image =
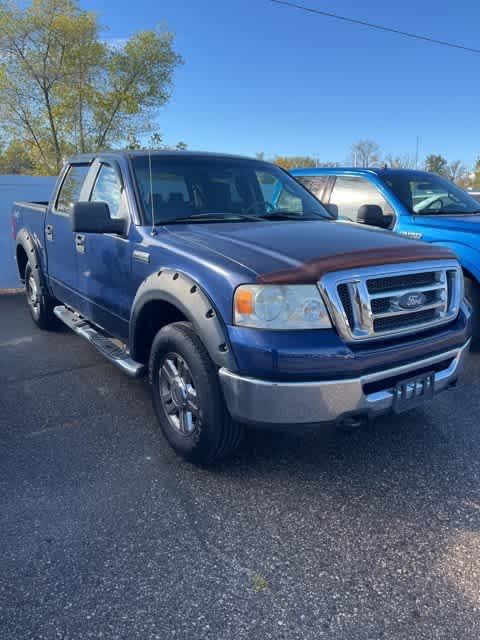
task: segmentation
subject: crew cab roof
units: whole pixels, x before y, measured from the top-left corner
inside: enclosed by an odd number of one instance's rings
[[[345,175],[370,175],[374,174],[380,176],[408,174],[409,176],[413,176],[417,174],[419,178],[424,177],[427,172],[421,170],[383,167],[369,167],[365,168],[361,167],[309,167],[305,168],[294,168],[290,170],[290,173],[295,176],[336,175],[334,176]]]
[[[94,153],[77,154],[68,158],[68,163],[91,163],[97,157],[129,158],[140,157],[145,157],[150,153],[152,157],[179,158],[214,159],[225,159],[244,160],[260,162],[266,162],[259,159],[241,155],[212,152],[195,151],[173,150],[153,150],[143,149],[141,150],[107,150]]]

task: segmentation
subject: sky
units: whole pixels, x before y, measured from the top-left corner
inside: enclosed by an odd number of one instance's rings
[[[155,127],[162,132],[167,143],[184,140],[191,149],[248,154],[263,152],[267,158],[277,155],[313,155],[321,161],[346,162],[353,143],[366,137],[375,140],[385,153],[414,155],[418,135],[420,158],[435,152],[471,166],[480,152],[480,54],[468,53],[353,25],[260,0],[80,0],[81,7],[99,13],[100,22],[108,27],[103,37],[122,39],[160,24],[175,33],[175,49],[182,55],[186,63],[176,71],[171,101],[161,109]],[[299,4],[480,49],[480,1],[458,0],[453,3],[424,0],[393,2],[386,0],[295,0]]]

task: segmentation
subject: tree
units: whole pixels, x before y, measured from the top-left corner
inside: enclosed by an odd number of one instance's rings
[[[142,149],[142,146],[140,142],[135,134],[131,132],[127,134],[127,141],[125,147],[128,150],[138,150]]]
[[[425,170],[429,172],[436,173],[445,177],[447,177],[448,173],[448,163],[446,159],[441,155],[432,154],[426,157],[425,164]]]
[[[100,38],[100,28],[95,14],[82,10],[76,0],[33,0],[29,6],[0,3],[0,120],[8,138],[20,140],[31,152],[32,161],[39,172],[55,173],[60,169],[64,156],[73,152],[92,151],[107,148],[124,140],[126,131],[133,136],[147,131],[159,107],[169,99],[174,69],[183,61],[173,48],[173,34],[159,30],[145,31],[135,34],[121,47],[113,47]]]
[[[314,167],[318,165],[318,160],[312,157],[308,156],[276,156],[272,159],[274,163],[287,170],[296,167]]]
[[[360,140],[351,147],[351,159],[354,166],[366,167],[378,165],[380,162],[380,148],[378,144],[372,140],[364,139],[365,140]]]
[[[163,137],[161,133],[157,131],[153,132],[150,138],[149,145],[151,149],[162,149],[164,148]]]
[[[476,161],[475,166],[474,164],[473,175],[471,185],[472,188],[477,190],[480,189],[480,156]]]
[[[415,158],[407,154],[402,156],[391,154],[387,154],[384,159],[385,164],[390,168],[407,168],[411,169],[415,168]]]
[[[124,148],[128,150],[145,150],[149,149],[156,150],[186,150],[188,147],[187,143],[180,141],[173,145],[168,145],[163,142],[163,135],[158,131],[154,131],[151,135],[146,145],[142,144],[135,133],[129,132],[126,137],[126,144]]]
[[[470,181],[469,170],[459,159],[448,164],[446,171],[446,177],[451,181],[463,188],[469,186]]]
[[[25,146],[23,142],[15,139],[13,139],[8,144],[0,143],[0,174],[31,174],[35,172],[35,168],[31,158],[31,149]]]

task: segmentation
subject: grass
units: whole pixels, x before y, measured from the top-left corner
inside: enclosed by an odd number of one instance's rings
[[[252,581],[254,589],[257,591],[263,591],[268,589],[269,588],[269,584],[267,580],[262,576],[259,574],[254,574],[252,577]]]

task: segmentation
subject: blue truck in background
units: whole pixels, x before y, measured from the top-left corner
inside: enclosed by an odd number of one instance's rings
[[[477,341],[480,335],[480,202],[470,194],[437,174],[408,169],[378,168],[329,168],[294,168],[291,173],[332,211],[342,219],[392,231],[410,238],[448,247],[456,254],[461,264],[465,279],[465,290],[474,310],[477,319],[472,330]]]
[[[60,320],[133,378],[148,375],[157,419],[165,437],[178,454],[195,463],[209,463],[231,453],[239,443],[245,425],[273,427],[343,422],[350,425],[390,411],[402,412],[430,400],[434,394],[455,385],[468,352],[471,332],[470,307],[464,300],[462,271],[453,253],[444,247],[411,241],[394,234],[338,222],[309,191],[279,167],[259,160],[219,154],[137,151],[74,156],[66,163],[48,203],[15,202],[12,223],[18,272],[25,285],[27,304],[34,322],[42,329],[54,329]]]

